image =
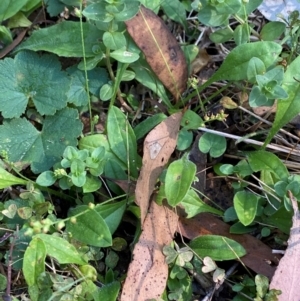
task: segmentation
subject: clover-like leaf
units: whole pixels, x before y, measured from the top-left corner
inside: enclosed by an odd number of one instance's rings
[[[3,117],[8,118],[19,117],[25,110],[29,101],[33,102],[38,112],[43,115],[45,114],[52,115],[57,111],[65,107],[67,103],[67,98],[66,94],[69,86],[69,80],[66,74],[60,70],[61,66],[57,58],[52,55],[46,55],[40,56],[35,53],[26,51],[18,53],[14,59],[8,58],[0,62],[0,106]]]
[[[9,160],[13,162],[22,161],[30,162],[32,171],[36,173],[40,173],[52,167],[54,163],[58,162],[61,158],[66,146],[71,145],[75,146],[77,143],[77,138],[80,134],[82,130],[82,124],[79,119],[77,110],[69,108],[58,111],[55,115],[46,117],[41,132],[36,129],[30,122],[25,119],[20,118],[11,120],[6,122],[0,126],[0,151],[3,150],[7,151]]]

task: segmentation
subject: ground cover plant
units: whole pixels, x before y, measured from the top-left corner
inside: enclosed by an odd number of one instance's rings
[[[300,63],[298,55],[299,12],[295,11],[276,20],[266,20],[258,10],[262,0],[154,0],[29,0],[15,1],[5,0],[0,5],[0,40],[2,48],[0,54],[0,195],[1,245],[0,288],[3,300],[200,300],[300,300],[295,282],[299,275],[294,268],[298,263],[297,229],[299,222],[298,200],[300,196],[298,133]]]

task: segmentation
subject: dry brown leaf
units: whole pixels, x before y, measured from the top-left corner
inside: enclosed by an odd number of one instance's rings
[[[129,33],[135,42],[144,53],[148,63],[156,75],[177,100],[185,89],[188,77],[187,64],[183,52],[175,38],[162,20],[155,13],[141,5],[140,9],[136,16],[125,22]]]
[[[155,201],[153,200],[144,224],[144,229],[140,237],[138,242],[135,246],[133,253],[133,260],[130,264],[125,282],[122,290],[121,301],[144,301],[159,298],[165,289],[168,276],[168,266],[165,261],[165,257],[162,251],[163,247],[171,243],[177,227],[178,217],[172,210],[167,207],[157,205]]]
[[[266,106],[262,106],[253,108],[252,109],[255,114],[259,116],[262,116],[268,113],[268,114],[275,113],[276,113],[277,109],[277,104],[276,102],[270,107]]]
[[[184,236],[190,239],[192,239],[198,236],[212,234],[225,236],[238,242],[246,249],[247,253],[241,260],[248,267],[255,271],[256,273],[266,275],[270,280],[275,271],[274,264],[278,263],[279,259],[276,255],[272,254],[272,251],[269,247],[259,240],[252,236],[247,234],[239,235],[231,234],[229,231],[230,226],[219,219],[207,213],[202,213],[193,218],[189,219],[181,217],[179,221],[179,231]]]
[[[197,73],[205,67],[209,63],[211,59],[209,55],[208,54],[205,49],[199,49],[199,52],[195,59],[192,61],[190,69],[191,70],[191,74],[195,74]]]
[[[293,224],[290,232],[290,236],[288,242],[288,246],[286,250],[285,254],[281,260],[277,268],[270,284],[270,289],[281,290],[282,294],[278,296],[278,301],[300,301],[300,291],[298,285],[299,285],[300,271],[299,267],[300,265],[300,213],[298,207],[298,203],[294,196],[289,191],[289,196],[293,206],[294,211],[293,220]]]
[[[142,226],[148,210],[150,197],[154,189],[157,179],[161,173],[165,165],[168,161],[176,146],[179,128],[182,116],[181,111],[170,116],[154,128],[147,136],[144,141],[143,158],[141,171],[137,183],[135,193],[136,201],[140,208],[141,212],[141,224]]]

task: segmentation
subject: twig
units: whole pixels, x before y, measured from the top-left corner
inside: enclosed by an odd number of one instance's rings
[[[245,138],[239,136],[221,132],[205,128],[201,127],[199,127],[198,130],[210,133],[229,138],[239,141],[237,143],[241,142],[245,142],[251,144],[262,146],[264,145],[264,143],[256,140]],[[289,154],[293,154],[297,156],[300,156],[300,150],[292,149],[289,148],[284,146],[278,146],[274,144],[271,143],[266,145],[266,148],[272,149],[277,151]]]

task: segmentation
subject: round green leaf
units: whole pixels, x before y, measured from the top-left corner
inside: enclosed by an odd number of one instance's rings
[[[219,157],[225,152],[226,148],[227,145],[226,140],[224,137],[209,133],[204,133],[199,140],[199,149],[204,153],[209,153],[213,158]]]
[[[139,58],[139,54],[129,51],[127,51],[125,47],[114,51],[109,55],[113,58],[118,61],[122,63],[132,63],[138,60]]]
[[[191,129],[195,130],[202,126],[203,126],[203,121],[201,117],[197,114],[191,110],[187,110],[184,114],[182,119],[181,122],[181,126],[187,130]]]
[[[42,173],[41,173],[36,180],[36,183],[41,186],[45,186],[47,187],[53,185],[55,183],[56,179],[54,175],[54,172],[50,171],[46,171]]]
[[[100,99],[104,101],[110,100],[113,94],[113,88],[111,84],[105,84],[101,87],[100,92]]]
[[[193,181],[194,181],[196,172],[196,168],[195,164],[190,161],[186,159],[181,159],[171,163],[168,168],[166,175],[165,182],[165,191],[168,202],[171,206],[176,206],[180,202],[181,202],[188,192],[190,188]]]
[[[96,191],[100,189],[102,183],[99,178],[93,176],[87,175],[86,177],[86,181],[84,185],[83,186],[83,193],[87,193]]]
[[[246,226],[252,223],[255,217],[257,209],[258,201],[258,197],[252,193],[247,191],[240,191],[235,194],[234,199],[234,207],[238,217],[241,223],[245,226]]]
[[[126,44],[126,40],[124,34],[120,32],[105,32],[103,36],[103,42],[106,47],[114,50],[119,49],[125,46]]]
[[[229,260],[236,259],[245,255],[246,253],[245,249],[238,243],[233,240],[226,237],[215,235],[205,235],[196,238],[190,242],[189,247],[196,253],[203,258],[207,256],[214,260]]]
[[[183,128],[179,132],[177,143],[177,149],[181,151],[186,150],[192,143],[193,138],[193,134],[192,132],[187,130]]]

